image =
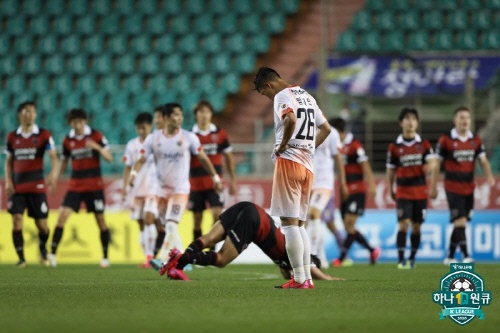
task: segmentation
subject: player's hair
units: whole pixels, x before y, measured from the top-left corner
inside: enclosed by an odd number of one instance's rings
[[[152,124],[152,115],[148,112],[140,112],[136,117],[134,123],[135,125],[148,124]]]
[[[17,108],[17,114],[21,113],[23,109],[27,106],[31,106],[30,105],[36,108],[36,105],[34,101],[28,100],[29,101],[25,101],[19,104]]]
[[[319,269],[321,269],[321,262],[319,258],[315,255],[311,254],[311,260],[312,264],[313,264]]]
[[[181,112],[183,110],[180,104],[176,103],[168,103],[164,105],[161,108],[162,115],[165,116],[170,117],[173,112],[175,108],[180,108]]]
[[[210,110],[212,114],[214,113],[214,109],[212,105],[208,101],[204,100],[201,100],[195,105],[193,109],[193,113],[196,115],[199,110],[204,107],[206,107]]]
[[[254,91],[255,89],[258,93],[264,84],[279,78],[281,78],[279,74],[273,69],[268,67],[260,67],[256,74],[253,82],[254,86]]]
[[[459,107],[455,108],[454,112],[454,116],[457,115],[458,112],[465,111],[470,113],[471,111],[468,107],[462,106],[457,106]]]
[[[414,108],[406,107],[401,110],[398,118],[400,123],[407,115],[412,114],[416,117],[417,120],[419,120],[419,116],[417,110]]]
[[[158,105],[160,106],[157,106],[154,108],[154,112],[152,113],[158,113],[156,112],[162,113],[162,111],[163,105]]]
[[[83,120],[87,120],[87,115],[85,110],[80,108],[75,108],[69,110],[66,117],[68,123],[69,123],[73,120],[78,119]]]
[[[346,124],[345,120],[339,117],[335,117],[337,118],[331,118],[328,120],[329,124],[335,128],[338,132],[345,132]]]

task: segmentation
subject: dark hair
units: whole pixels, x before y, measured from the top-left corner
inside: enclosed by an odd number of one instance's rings
[[[196,115],[199,110],[203,107],[207,107],[211,112],[212,114],[214,113],[214,109],[212,105],[207,101],[205,100],[201,100],[194,106],[193,111],[195,115]]]
[[[162,115],[165,116],[170,117],[174,110],[174,108],[180,108],[182,112],[182,108],[180,104],[176,103],[168,103],[164,105],[161,108]]]
[[[463,111],[465,111],[470,113],[470,109],[468,107],[462,106],[458,106],[454,111],[454,117],[458,112]]]
[[[281,78],[279,74],[273,69],[268,67],[260,67],[256,74],[254,78],[253,85],[254,83],[254,91],[255,89],[258,93],[259,92],[263,85],[268,82],[272,81],[278,78]]]
[[[157,105],[154,109],[154,112],[152,113],[156,113],[158,112],[162,113],[162,111],[163,105],[159,105],[158,107]]]
[[[34,101],[28,101],[30,100],[26,101],[25,101],[19,104],[17,108],[17,114],[21,113],[22,111],[25,107],[30,105],[36,108],[36,105]]]
[[[73,120],[78,119],[87,120],[87,115],[84,109],[74,108],[76,109],[71,109],[67,114],[66,119],[67,117],[67,122],[69,123]]]
[[[135,125],[146,124],[152,124],[152,117],[150,113],[148,112],[142,112],[137,115],[134,122]]]
[[[416,117],[417,120],[419,120],[419,116],[417,110],[414,108],[405,107],[400,111],[399,118],[398,118],[400,123],[407,115],[412,114]]]
[[[335,128],[338,132],[345,132],[346,123],[345,120],[339,117],[335,118],[331,118],[328,120],[329,124]]]

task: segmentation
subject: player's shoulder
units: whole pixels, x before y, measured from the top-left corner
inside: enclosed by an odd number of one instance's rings
[[[13,130],[9,132],[8,132],[7,136],[7,140],[12,140],[18,135],[17,133],[17,129]]]
[[[180,131],[181,136],[185,137],[192,140],[193,139],[198,139],[199,141],[197,134],[194,133],[194,132],[181,128]]]

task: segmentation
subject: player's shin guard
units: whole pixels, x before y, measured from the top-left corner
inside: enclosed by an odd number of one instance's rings
[[[406,232],[399,231],[397,234],[397,238],[396,242],[398,253],[398,258],[399,262],[403,262],[404,261],[404,257],[406,245]]]
[[[466,230],[465,227],[456,227],[458,238],[457,236],[458,244],[459,246],[463,256],[465,258],[469,256],[467,246],[466,234]]]
[[[294,280],[299,283],[303,283],[305,280],[304,263],[303,258],[304,250],[304,246],[301,234],[298,226],[292,226],[283,226],[282,230],[285,237],[285,248],[293,270]]]
[[[39,246],[40,254],[43,259],[46,259],[47,257],[47,253],[46,244],[49,237],[49,233],[39,232],[38,236],[39,238]]]
[[[205,246],[200,238],[196,239],[191,243],[190,243],[186,249],[186,252],[202,252],[205,247]]]
[[[178,269],[183,269],[186,265],[190,264],[202,266],[216,266],[218,257],[218,254],[214,251],[199,251],[195,252],[186,252],[179,258],[178,263],[176,267]]]
[[[356,241],[366,249],[371,252],[373,251],[373,249],[369,244],[365,237],[358,231],[356,229],[356,233],[355,237]]]
[[[166,232],[164,231],[159,231],[157,234],[157,236],[155,244],[154,251],[153,255],[156,257],[161,248],[166,236]]]
[[[19,260],[25,260],[24,253],[24,241],[23,237],[22,230],[14,230],[12,233],[13,241],[16,252],[19,258]]]
[[[455,256],[456,249],[458,245],[459,240],[458,239],[458,232],[457,228],[454,228],[450,236],[450,240],[449,249],[448,258],[453,259]]]
[[[57,249],[60,242],[62,238],[64,229],[61,227],[56,227],[53,234],[52,239],[51,248],[51,252],[52,254],[56,254]]]
[[[305,279],[308,280],[312,279],[311,274],[311,245],[309,240],[309,236],[304,226],[300,227],[299,228],[304,246],[304,251],[303,260]]]
[[[108,247],[110,240],[110,233],[108,229],[104,231],[101,231],[100,236],[100,238],[102,246],[103,254],[103,258],[107,259],[108,257]]]
[[[182,245],[182,241],[178,232],[178,224],[172,221],[168,221],[165,226],[166,232],[166,236],[160,254],[160,258],[163,262],[168,258],[169,252],[171,249],[175,248],[181,251],[183,250]]]
[[[421,238],[421,234],[420,232],[417,234],[412,233],[410,237],[411,245],[411,250],[410,261],[415,260],[416,254],[418,250],[420,243]]]
[[[307,233],[309,236],[310,243],[311,247],[311,252],[314,256],[319,254],[319,248],[321,228],[321,220],[319,219],[313,219],[309,221],[308,220],[307,229]]]

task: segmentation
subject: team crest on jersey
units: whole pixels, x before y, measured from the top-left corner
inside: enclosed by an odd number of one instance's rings
[[[15,144],[17,145],[21,143],[20,142],[19,140],[15,140]]]
[[[39,140],[36,138],[35,137],[32,141],[34,145],[35,143],[35,145],[39,143]]]
[[[287,107],[287,105],[286,104],[282,104],[281,107],[282,109],[286,109]]]
[[[75,146],[75,142],[73,141],[71,141],[70,144],[71,147],[74,147]]]
[[[475,143],[476,142],[472,141],[470,143],[471,148],[475,148]]]
[[[177,143],[178,146],[181,147],[183,142],[182,140],[179,140]]]
[[[212,133],[211,138],[213,141],[218,141],[219,137],[218,134],[213,134]]]

